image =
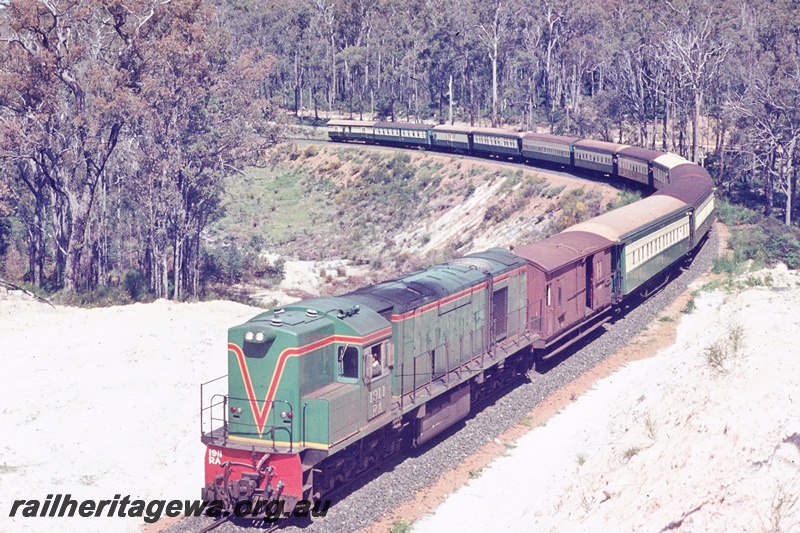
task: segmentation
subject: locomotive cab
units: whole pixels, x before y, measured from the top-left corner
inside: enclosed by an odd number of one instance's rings
[[[228,376],[202,386],[203,442],[207,445],[205,486],[202,497],[207,501],[222,501],[227,510],[233,510],[239,502],[281,501],[289,511],[301,500],[310,500],[314,495],[313,466],[337,448],[338,444],[387,410],[390,397],[391,326],[382,316],[345,298],[318,298],[260,314],[244,324],[228,329]],[[227,384],[227,393],[211,394],[211,388]]]

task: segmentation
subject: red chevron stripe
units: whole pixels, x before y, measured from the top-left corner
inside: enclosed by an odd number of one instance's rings
[[[333,343],[349,343],[363,345],[368,344],[383,337],[391,335],[391,328],[385,328],[365,337],[344,336],[336,335],[327,337],[303,347],[289,348],[282,351],[277,360],[263,404],[259,406],[247,363],[242,350],[239,346],[233,343],[228,343],[228,350],[235,354],[256,425],[261,438],[269,415],[270,407],[273,401],[285,367],[286,361],[291,357],[300,356]]]

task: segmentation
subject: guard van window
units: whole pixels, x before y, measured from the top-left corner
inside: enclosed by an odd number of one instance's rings
[[[341,346],[338,353],[339,369],[339,373],[340,377],[358,379],[358,365],[359,351],[356,347],[350,346]]]

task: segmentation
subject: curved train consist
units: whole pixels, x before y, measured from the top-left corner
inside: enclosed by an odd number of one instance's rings
[[[422,444],[467,415],[472,404],[488,392],[531,368],[536,354],[560,349],[607,320],[611,309],[629,295],[647,290],[667,269],[695,249],[707,233],[714,218],[713,181],[703,168],[676,155],[606,142],[542,134],[457,126],[333,120],[328,123],[329,139],[438,150],[524,161],[538,166],[559,165],[573,171],[601,173],[616,179],[631,180],[656,191],[646,198],[571,227],[552,237],[510,250],[496,248],[457,259],[337,297],[313,298],[268,311],[228,331],[229,374],[215,383],[228,390],[209,398],[207,383],[202,393],[203,442],[207,445],[204,500],[222,500],[230,510],[240,501],[282,501],[290,508],[299,501],[318,499],[340,482],[347,481],[403,447]]]

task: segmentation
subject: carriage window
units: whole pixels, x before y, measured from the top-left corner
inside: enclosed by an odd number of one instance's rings
[[[338,350],[339,374],[341,378],[358,378],[358,363],[359,351],[356,347],[350,346],[341,346]]]

